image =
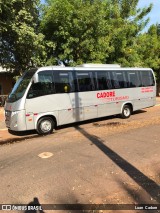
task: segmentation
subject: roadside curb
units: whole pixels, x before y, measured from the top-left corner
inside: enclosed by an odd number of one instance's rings
[[[0,129],[0,146],[6,144],[12,143],[20,141],[34,138],[38,137],[40,136],[34,133],[36,132],[30,131],[29,131],[26,133],[21,132],[17,134],[13,134],[8,131],[8,129]]]
[[[10,138],[0,140],[0,147],[2,145],[9,144],[17,142],[23,141],[28,139],[37,138],[40,136],[38,135],[31,135],[33,136],[29,136],[23,137],[24,136],[20,137],[14,137],[16,138],[12,137],[8,137]]]

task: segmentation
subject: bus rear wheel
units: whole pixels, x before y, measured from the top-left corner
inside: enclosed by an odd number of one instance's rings
[[[39,135],[46,135],[52,133],[53,130],[55,126],[55,123],[51,117],[43,117],[40,119],[39,120],[37,124],[37,131]]]
[[[129,105],[125,105],[122,110],[121,117],[124,119],[129,118],[131,116],[132,112],[132,110],[130,106]]]

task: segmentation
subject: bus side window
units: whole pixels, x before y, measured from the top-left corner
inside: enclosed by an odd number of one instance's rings
[[[105,90],[113,88],[112,87],[111,81],[110,77],[109,72],[103,71],[98,71],[97,74],[97,85],[99,90]]]
[[[78,82],[78,91],[93,91],[94,89],[94,87],[92,79],[92,74],[89,72],[80,72],[82,71],[76,73],[76,74]]]
[[[52,72],[53,71],[41,71],[43,72],[39,72],[38,75],[38,80],[41,85],[42,91],[43,89],[42,95],[45,95],[54,93],[53,77]]]
[[[138,71],[127,71],[128,83],[128,87],[131,88],[136,87],[140,87],[141,86],[140,82],[139,73]]]
[[[55,71],[54,73],[53,71],[54,77],[55,87],[56,93],[67,93],[74,92],[75,90],[74,80],[72,74],[72,72],[64,71]]]
[[[27,98],[33,98],[41,96],[48,95],[54,93],[54,90],[52,76],[52,71],[42,71],[38,73],[38,82],[36,83],[32,83],[31,87],[30,88],[28,93]]]
[[[128,74],[129,82],[129,87],[132,87],[130,88],[135,87],[136,87],[136,77],[135,73],[130,73]]]
[[[115,72],[117,80],[119,84],[119,87],[122,88],[127,88],[127,84],[124,72],[122,71],[117,71]]]
[[[76,88],[75,90],[75,78],[74,80],[73,72],[69,72],[68,74],[70,75],[68,76],[69,78],[70,92],[75,92]]]
[[[155,83],[153,74],[150,70],[149,73],[149,80],[150,86],[155,86]]]
[[[120,87],[120,85],[115,71],[112,71],[111,74],[111,81],[114,89],[119,89]]]
[[[97,73],[95,70],[93,73],[93,78],[94,86],[94,90],[98,90],[98,86]]]
[[[107,73],[106,81],[107,83],[107,87],[108,89],[112,89],[113,88],[111,80],[111,75],[110,74],[112,73],[108,72]]]
[[[141,71],[142,85],[142,86],[146,87],[144,86],[154,86],[155,84],[154,85],[154,80],[153,75],[151,71]]]

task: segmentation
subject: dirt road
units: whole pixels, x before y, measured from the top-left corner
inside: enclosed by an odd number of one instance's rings
[[[0,203],[12,203],[29,204],[36,196],[41,204],[53,204],[57,203],[64,204],[68,203],[95,204],[155,204],[160,203],[160,159],[159,155],[160,151],[160,106],[148,109],[135,113],[130,119],[125,120],[115,117],[106,118],[102,120],[97,120],[91,123],[86,123],[60,128],[53,134],[48,136],[36,138],[1,146],[0,149],[0,167],[1,177],[0,186],[1,190]],[[151,210],[139,210],[137,209],[133,212],[159,212]],[[46,152],[52,153],[49,158],[41,158],[48,154]],[[120,212],[128,213],[133,211],[120,210]],[[115,212],[115,210],[99,211],[102,212]],[[62,211],[53,211],[58,213]]]

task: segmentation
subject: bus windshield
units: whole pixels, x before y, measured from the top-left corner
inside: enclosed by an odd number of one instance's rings
[[[11,92],[8,97],[7,102],[14,102],[22,98],[28,86],[28,84],[29,84],[32,77],[36,71],[38,69],[31,69],[33,70],[26,71],[19,79],[14,86]]]

